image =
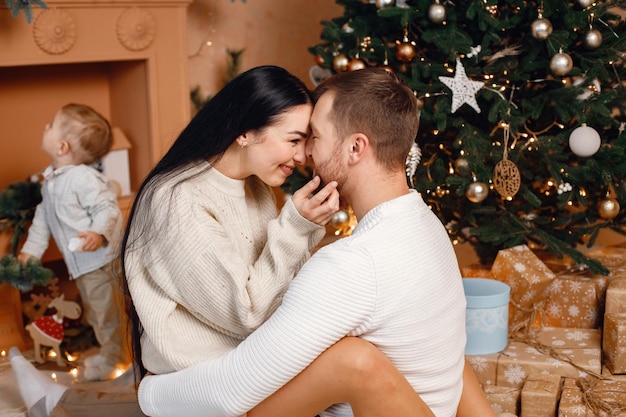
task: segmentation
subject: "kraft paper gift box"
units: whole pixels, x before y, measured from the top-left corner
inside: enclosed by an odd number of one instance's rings
[[[528,377],[521,391],[521,417],[553,417],[556,415],[558,400],[560,396],[561,386],[561,378],[559,375],[547,374],[531,374]]]
[[[610,313],[626,313],[626,276],[620,276],[620,277],[612,279],[607,288],[605,300],[605,314]]]
[[[533,337],[525,340],[519,339],[512,339],[506,349],[498,355],[496,371],[496,385],[521,388],[530,374],[551,374],[574,378],[585,376],[589,373],[597,375],[601,375],[601,330],[595,329],[540,328]]]
[[[517,415],[518,413],[520,398],[520,389],[509,387],[504,387],[489,385],[487,386],[483,386],[484,393],[492,408],[497,414],[510,413]]]
[[[547,296],[539,315],[539,321],[542,326],[553,327],[580,328],[601,328],[604,309],[604,301],[609,278],[602,275],[565,274],[556,276],[547,289]]]
[[[612,374],[626,374],[626,313],[607,313],[604,317],[604,335],[602,345],[606,365]]]
[[[474,278],[486,278],[491,279],[492,277],[491,272],[491,268],[482,264],[472,264],[470,265],[464,266],[460,268],[462,277],[465,278],[471,277]]]
[[[622,381],[602,380],[592,378],[590,379],[578,379],[566,378],[563,387],[559,404],[558,417],[626,417],[626,382]]]
[[[515,329],[531,326],[536,311],[543,306],[546,297],[545,290],[556,276],[526,245],[520,245],[499,251],[491,269],[492,277],[511,286],[509,320],[509,329]]]
[[[466,358],[474,372],[480,384],[484,386],[489,385],[496,385],[497,368],[498,360],[500,353],[492,353],[494,354],[474,355],[466,355]]]
[[[614,374],[610,371],[606,365],[607,364],[603,364],[602,367],[602,372],[601,376],[605,379],[609,380],[626,381],[626,374]]]

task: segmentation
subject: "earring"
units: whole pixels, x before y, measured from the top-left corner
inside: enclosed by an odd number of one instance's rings
[[[248,145],[242,142],[239,142],[239,145],[241,149],[245,149],[247,146]]]

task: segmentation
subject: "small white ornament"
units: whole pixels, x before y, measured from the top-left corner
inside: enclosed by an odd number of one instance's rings
[[[599,149],[601,144],[601,140],[600,136],[596,130],[583,123],[581,126],[577,128],[570,134],[569,143],[570,148],[575,155],[582,157],[587,157],[596,153]]]
[[[452,99],[452,105],[451,110],[453,114],[460,106],[466,103],[475,109],[477,113],[482,112],[475,98],[476,92],[480,90],[483,86],[483,82],[479,81],[473,81],[468,79],[464,68],[459,57],[456,60],[456,68],[454,77],[446,77],[440,76],[439,80],[451,89],[453,94]]]
[[[570,183],[566,182],[558,185],[557,193],[560,195],[566,192],[568,192],[572,190],[572,187]]]

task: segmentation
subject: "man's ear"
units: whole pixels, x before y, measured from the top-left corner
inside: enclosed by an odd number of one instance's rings
[[[349,163],[355,163],[361,160],[366,154],[370,146],[370,142],[368,136],[362,133],[356,133],[349,138],[351,148],[349,154]]]

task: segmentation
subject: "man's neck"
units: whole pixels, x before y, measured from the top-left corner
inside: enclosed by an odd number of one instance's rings
[[[389,201],[407,194],[410,192],[404,172],[395,174],[386,172],[388,173],[380,173],[369,176],[359,176],[365,179],[352,184],[352,188],[345,197],[349,203],[353,210],[357,219],[362,219],[365,214],[375,207],[384,202]]]

